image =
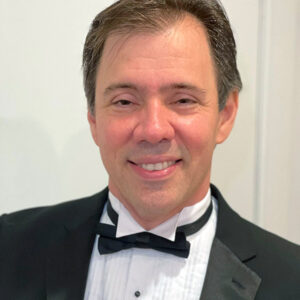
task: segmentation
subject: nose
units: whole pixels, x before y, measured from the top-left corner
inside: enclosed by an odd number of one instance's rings
[[[152,99],[144,106],[139,115],[137,125],[134,130],[133,135],[137,143],[142,141],[154,144],[158,143],[165,140],[170,140],[174,138],[175,133],[174,128],[172,124],[172,112],[158,99]]]

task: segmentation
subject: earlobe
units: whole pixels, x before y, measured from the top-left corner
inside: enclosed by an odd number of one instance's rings
[[[233,127],[236,116],[238,110],[239,96],[239,92],[236,90],[232,90],[234,91],[231,91],[227,98],[227,101],[225,107],[219,113],[219,127],[217,136],[216,140],[216,144],[219,144],[225,141],[228,137]]]
[[[87,117],[89,123],[92,136],[95,143],[97,144],[96,123],[96,119],[94,115],[94,114],[89,111],[88,110]]]

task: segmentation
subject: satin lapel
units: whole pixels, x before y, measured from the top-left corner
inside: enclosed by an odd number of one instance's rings
[[[210,258],[210,260],[200,300],[216,300],[220,299],[225,300],[249,300],[254,299],[256,293],[260,283],[260,278],[244,264],[220,241],[216,238],[213,243]]]
[[[84,218],[75,215],[68,224],[65,224],[62,229],[65,233],[61,241],[58,241],[51,251],[49,251],[50,255],[47,259],[46,280],[47,294],[47,300],[83,300],[90,259],[95,238],[95,228],[103,209],[107,196],[107,190],[98,195],[97,201],[90,202],[92,214],[84,212]]]
[[[245,265],[256,258],[256,252],[254,238],[249,230],[248,223],[244,220],[230,208],[219,191],[215,186],[211,185],[211,193],[218,202],[218,212],[217,229],[215,238],[212,247],[206,277],[200,300],[209,300],[228,299],[232,300],[239,299],[254,299],[256,293],[261,281],[260,277]]]

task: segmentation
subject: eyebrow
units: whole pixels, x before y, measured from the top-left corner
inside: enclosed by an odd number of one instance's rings
[[[205,94],[206,92],[206,90],[198,87],[194,85],[181,82],[183,83],[173,83],[169,85],[163,86],[160,89],[161,91],[165,91],[174,89],[185,90],[193,91],[201,94]]]
[[[196,92],[201,94],[205,94],[206,90],[191,84],[181,82],[179,83],[174,83],[166,85],[163,86],[159,88],[160,91],[165,92],[165,91],[177,89],[182,90],[187,90]],[[110,85],[104,89],[104,95],[106,95],[116,90],[121,89],[127,89],[138,90],[138,88],[136,85],[129,83],[118,83]]]
[[[137,87],[135,85],[128,83],[115,83],[117,84],[113,84],[105,88],[104,93],[104,95],[106,95],[116,90],[121,89],[130,89],[137,90]]]

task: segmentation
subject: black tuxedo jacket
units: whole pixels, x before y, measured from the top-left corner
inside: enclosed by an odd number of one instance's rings
[[[90,258],[95,238],[94,230],[102,212],[107,196],[107,189],[93,196],[49,207],[36,208],[5,215],[0,218],[0,299],[5,300],[75,300],[83,299]],[[295,245],[259,228],[243,219],[229,207],[218,190],[212,185],[212,193],[219,203],[217,230],[212,248],[207,272],[202,293],[201,300],[236,299],[275,300],[277,299],[292,300],[300,300],[300,247]]]

